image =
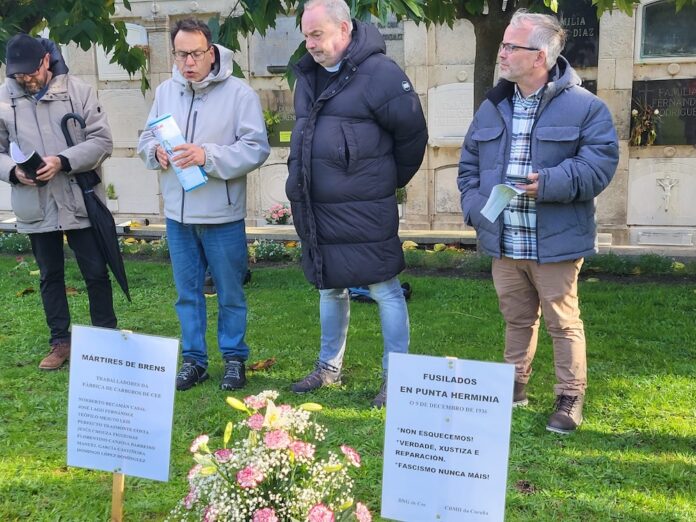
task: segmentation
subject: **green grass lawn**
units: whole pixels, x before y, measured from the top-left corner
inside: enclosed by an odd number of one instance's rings
[[[568,438],[546,432],[545,424],[553,402],[552,387],[554,379],[549,338],[542,334],[530,389],[530,406],[513,413],[506,514],[509,521],[588,521],[593,520],[696,521],[696,283],[611,283],[594,274],[591,282],[581,282],[581,299],[588,343],[589,384],[584,423],[578,432]],[[29,266],[19,266],[14,257],[0,255],[0,450],[0,521],[94,521],[110,519],[111,474],[66,467],[66,439],[68,370],[42,373],[36,367],[47,351],[47,335],[32,258],[26,255]],[[311,399],[326,407],[316,418],[329,428],[328,442],[352,444],[363,456],[363,465],[356,473],[356,497],[379,513],[385,412],[368,408],[380,385],[381,337],[376,305],[353,303],[343,385],[296,398],[289,391],[289,384],[311,370],[318,348],[318,294],[295,267],[253,267],[253,281],[248,285],[250,362],[275,356],[277,363],[267,371],[252,374],[245,395],[267,389],[280,390],[282,401],[297,404]],[[410,308],[413,353],[493,361],[502,361],[503,325],[490,279],[411,275],[407,272],[401,277],[415,288]],[[186,473],[192,464],[188,446],[199,433],[211,434],[211,447],[219,447],[225,422],[240,418],[223,401],[228,394],[219,390],[222,366],[215,339],[216,306],[213,298],[209,302],[210,381],[175,397],[170,482],[163,483],[130,477],[126,478],[125,519],[131,521],[162,520],[186,492]],[[176,296],[168,263],[127,261],[133,304],[115,290],[117,314],[122,328],[155,335],[177,336],[179,331],[173,305]],[[73,261],[68,261],[68,285],[78,292],[69,298],[75,324],[89,324],[85,289]]]

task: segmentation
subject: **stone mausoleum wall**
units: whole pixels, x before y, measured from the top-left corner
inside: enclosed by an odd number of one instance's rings
[[[588,88],[608,103],[619,134],[621,158],[615,180],[597,200],[600,244],[620,250],[654,251],[696,256],[696,130],[696,39],[687,19],[696,15],[696,8],[690,8],[679,16],[672,16],[674,4],[663,0],[644,0],[631,18],[620,12],[606,13],[598,21],[589,2],[575,0],[560,14],[571,38],[564,54],[570,58]],[[466,20],[456,21],[452,27],[429,27],[393,19],[379,29],[386,38],[388,54],[405,69],[419,95],[427,117],[430,141],[421,169],[407,187],[401,223],[403,229],[464,231],[456,182],[460,146],[474,113],[473,96],[475,41],[473,26]],[[105,184],[113,184],[119,202],[113,207],[118,220],[136,217],[160,222],[162,205],[156,172],[145,170],[135,150],[158,84],[171,76],[172,61],[169,28],[177,19],[192,16],[205,20],[219,13],[228,14],[234,3],[228,0],[198,2],[174,0],[153,1],[131,0],[132,12],[117,6],[117,17],[128,23],[130,42],[144,46],[149,56],[149,78],[152,89],[143,95],[140,90],[140,77],[130,78],[99,49],[82,50],[70,45],[63,50],[71,72],[94,86],[107,113],[114,134],[114,155],[104,164]],[[283,77],[286,61],[302,39],[293,17],[282,17],[264,39],[257,34],[242,42],[242,51],[235,57],[252,87],[259,93],[263,106],[279,119],[271,134],[272,153],[266,164],[248,177],[248,225],[263,225],[262,212],[275,203],[285,203],[284,187],[289,136],[293,121],[292,95]],[[652,146],[632,146],[632,109],[659,109],[656,138]],[[9,187],[0,183],[0,214],[10,213]]]

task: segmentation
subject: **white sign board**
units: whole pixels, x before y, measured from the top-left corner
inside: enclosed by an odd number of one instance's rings
[[[385,518],[402,521],[503,521],[504,517],[514,374],[514,365],[405,354],[390,354],[381,516]]]
[[[135,334],[123,331],[75,325],[72,330],[68,414],[67,465],[119,473],[162,481],[168,480],[178,343],[176,339]]]

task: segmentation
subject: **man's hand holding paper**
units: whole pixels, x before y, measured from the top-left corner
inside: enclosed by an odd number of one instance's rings
[[[172,150],[175,154],[171,159],[179,168],[186,168],[194,166],[204,166],[206,159],[206,154],[204,149],[197,145],[189,143],[186,143],[175,146]]]

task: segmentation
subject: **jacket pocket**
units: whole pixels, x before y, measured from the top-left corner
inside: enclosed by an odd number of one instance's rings
[[[88,217],[86,206],[84,200],[84,195],[74,176],[72,176],[69,183],[72,195],[74,213],[76,217],[80,217],[84,218]],[[95,197],[97,197],[95,193]]]
[[[343,133],[344,141],[343,145],[344,149],[343,154],[346,167],[350,172],[358,159],[358,149],[357,140],[353,126],[347,122],[341,122],[341,128]]]
[[[504,128],[502,127],[489,127],[487,128],[479,128],[472,132],[471,138],[477,145],[481,171],[494,168],[497,163],[501,162],[500,151],[500,143]]]
[[[12,187],[11,196],[11,202],[13,211],[20,222],[25,223],[35,223],[44,219],[45,213],[40,201],[39,192],[39,188],[20,184]]]
[[[540,127],[535,130],[536,151],[532,152],[533,158],[533,162],[536,168],[544,168],[555,167],[564,160],[573,157],[577,155],[580,132],[580,128],[576,126],[564,126],[560,127]]]

